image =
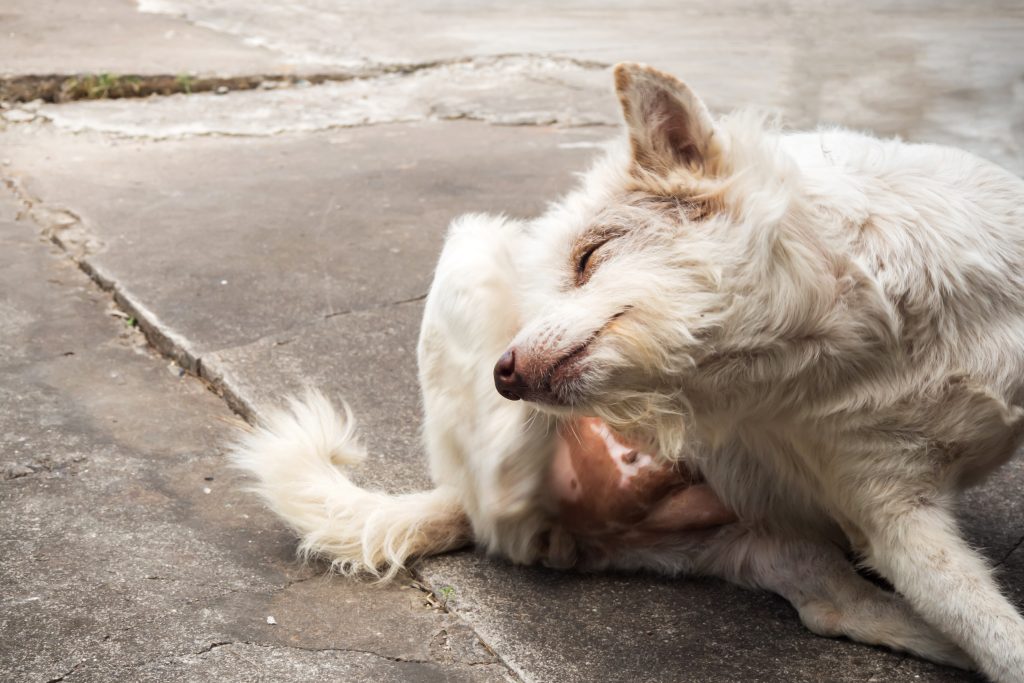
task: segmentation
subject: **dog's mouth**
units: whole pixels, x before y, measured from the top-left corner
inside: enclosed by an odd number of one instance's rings
[[[584,375],[587,368],[587,361],[596,342],[605,335],[608,329],[628,311],[628,306],[611,317],[598,329],[587,338],[572,348],[546,369],[536,387],[526,399],[531,401],[554,406],[573,407],[581,401]]]
[[[558,393],[558,389],[580,380],[591,345],[597,338],[596,334],[573,349],[554,364],[545,375],[542,384],[554,398]]]

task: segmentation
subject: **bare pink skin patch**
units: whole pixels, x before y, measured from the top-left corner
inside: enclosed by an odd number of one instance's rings
[[[578,418],[562,424],[559,435],[559,444],[550,471],[549,485],[558,503],[559,521],[568,532],[582,536],[605,538],[620,536],[623,542],[640,543],[655,541],[659,535],[706,529],[736,521],[736,517],[701,480],[700,475],[681,466],[661,463],[654,454],[638,450],[597,418]]]

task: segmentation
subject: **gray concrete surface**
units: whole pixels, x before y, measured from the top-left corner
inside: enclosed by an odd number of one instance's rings
[[[364,72],[373,77],[315,86],[135,99],[0,105],[0,173],[6,186],[0,228],[0,451],[0,507],[5,523],[0,624],[0,680],[68,680],[311,680],[620,680],[955,681],[972,677],[878,649],[813,637],[781,599],[711,581],[611,575],[587,576],[516,567],[468,552],[424,562],[419,579],[448,598],[444,612],[408,580],[386,589],[326,577],[293,562],[290,536],[246,494],[221,460],[229,406],[251,417],[287,392],[311,383],[353,403],[372,455],[356,479],[395,492],[428,484],[421,452],[414,347],[421,306],[446,223],[457,213],[482,210],[530,216],[569,187],[618,121],[605,66],[620,59],[643,59],[686,77],[718,111],[746,105],[777,108],[793,126],[834,122],[907,138],[957,144],[1024,173],[1024,14],[1019,3],[785,3],[767,7],[742,1],[614,4],[375,3],[304,0],[259,5],[233,0],[142,0],[139,5],[103,0],[91,12],[66,3],[14,3],[2,8],[0,74],[99,71],[263,75],[291,71]],[[962,516],[970,537],[993,561],[1016,604],[1024,604],[1023,460],[966,499]],[[111,310],[137,318],[147,343]],[[179,367],[198,375],[223,397],[217,397]]]
[[[203,384],[151,350],[140,333],[119,316],[111,301],[58,249],[39,238],[37,226],[14,219],[16,205],[8,191],[0,190],[0,459],[0,514],[3,518],[0,617],[0,681],[83,680],[310,680],[324,674],[340,680],[505,680],[505,669],[465,624],[438,608],[430,595],[406,579],[385,587],[323,576],[321,568],[296,564],[290,535],[241,489],[239,476],[226,467],[222,455],[233,414]]]
[[[134,0],[91,0],[87,3],[56,0],[4,0],[0,12],[0,75],[109,73],[116,74],[230,74],[287,71],[289,67],[284,57],[266,48],[248,44],[224,33],[167,15],[140,12]]]

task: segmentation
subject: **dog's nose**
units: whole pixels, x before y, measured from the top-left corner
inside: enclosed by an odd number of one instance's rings
[[[495,386],[499,394],[509,400],[521,400],[525,387],[522,377],[516,370],[515,353],[514,349],[508,349],[499,359],[494,368],[493,374]]]

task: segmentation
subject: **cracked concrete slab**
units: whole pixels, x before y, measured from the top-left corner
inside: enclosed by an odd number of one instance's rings
[[[763,5],[743,0],[680,2],[668,0],[647,0],[624,7],[615,2],[518,3],[513,7],[465,0],[423,3],[298,0],[254,6],[245,0],[143,0],[144,10],[165,13],[277,51],[300,63],[354,67],[385,63],[418,63],[509,54],[555,55],[605,65],[625,60],[647,62],[674,73],[691,83],[715,110],[727,110],[741,105],[770,106],[781,110],[788,124],[798,127],[832,123],[920,140],[967,146],[1019,172],[1024,172],[1024,56],[1018,48],[1024,25],[1024,7],[1010,0],[962,3],[915,1],[896,4],[878,1],[844,5],[803,0]]]
[[[121,134],[161,137],[204,133],[259,134],[431,117],[466,117],[498,122],[593,123],[613,118],[600,68],[622,60],[646,61],[683,77],[719,112],[745,105],[778,109],[789,126],[837,124],[905,138],[963,146],[1021,173],[1024,169],[1024,55],[1016,48],[1024,28],[1024,12],[1019,3],[997,0],[974,3],[869,3],[846,7],[796,0],[766,8],[743,1],[679,3],[647,0],[624,10],[615,3],[521,4],[512,9],[469,2],[381,3],[302,0],[257,5],[241,0],[142,0],[133,15],[122,0],[104,0],[97,17],[107,11],[206,31],[241,48],[266,51],[271,60],[245,57],[247,75],[305,69],[319,72],[368,73],[400,65],[425,68],[431,74],[410,81],[386,79],[371,86],[358,83],[236,94],[220,101],[212,95],[174,98],[141,106],[101,101],[41,112],[19,109],[6,113],[12,123],[46,117],[71,130],[104,130]],[[87,22],[60,3],[15,6],[11,15],[18,21],[55,25],[76,36],[91,35]],[[129,43],[135,55],[160,54],[161,44],[148,28],[133,29],[146,48]],[[31,39],[13,54],[53,51],[48,40]],[[508,69],[518,62],[556,61],[560,68]],[[488,82],[473,70],[485,72],[497,63],[506,65]],[[189,70],[178,63],[158,71],[172,74]],[[70,39],[68,49],[78,56],[83,46]],[[369,86],[375,96],[361,102]],[[218,64],[215,54],[205,63]]]
[[[133,0],[91,0],[87,3],[52,0],[5,0],[0,11],[0,75],[109,73],[114,74],[239,74],[284,72],[292,69],[283,55],[223,32],[201,27],[173,15],[141,13]]]
[[[258,675],[277,680],[299,680],[316,666],[343,679],[505,681],[508,672],[460,620],[433,607],[430,597],[407,580],[385,587],[319,576],[321,569],[295,563],[290,536],[245,493],[221,456],[232,416],[220,400],[197,381],[152,352],[140,334],[111,308],[109,299],[63,253],[40,238],[37,226],[17,219],[18,207],[8,192],[0,189],[0,406],[0,514],[4,521],[0,542],[0,680],[251,680]],[[234,643],[216,654],[215,643]]]

